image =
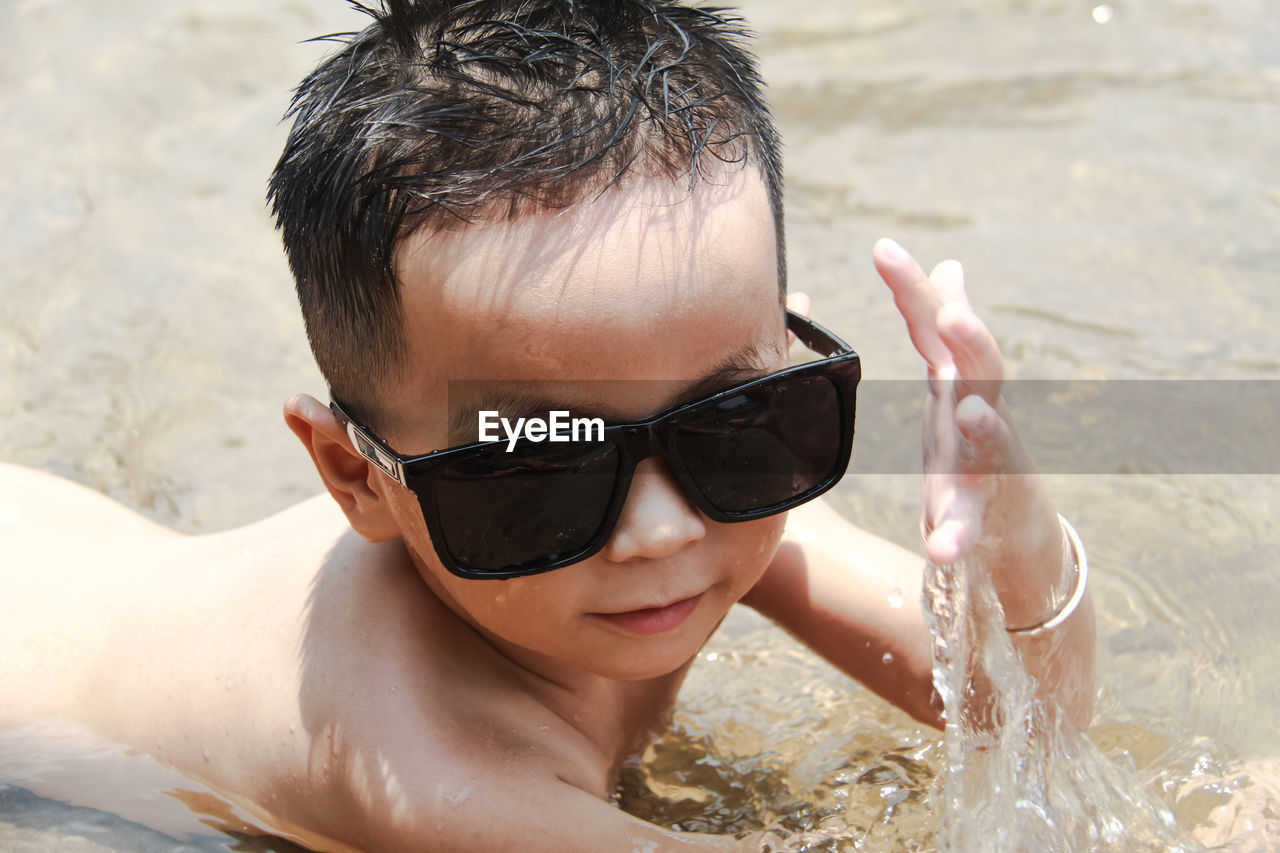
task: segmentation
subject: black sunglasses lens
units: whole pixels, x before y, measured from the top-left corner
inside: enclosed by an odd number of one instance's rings
[[[841,457],[842,422],[841,397],[834,383],[826,376],[782,377],[682,413],[675,440],[678,457],[707,501],[725,513],[750,513],[771,509],[829,484],[839,472],[835,471]]]
[[[536,444],[524,441],[508,454],[505,443],[451,466],[436,480],[435,501],[445,546],[456,561],[475,572],[511,573],[524,569],[532,573],[584,549],[597,534],[607,514],[620,463],[619,449],[610,444],[556,443]]]

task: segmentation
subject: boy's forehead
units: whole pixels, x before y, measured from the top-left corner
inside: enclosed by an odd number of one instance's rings
[[[452,321],[473,316],[495,322],[541,321],[551,314],[566,319],[607,321],[617,314],[628,319],[666,314],[672,301],[687,299],[708,272],[720,275],[720,296],[742,295],[747,286],[768,284],[776,294],[776,251],[771,210],[762,180],[753,167],[724,167],[713,177],[691,181],[687,178],[633,179],[561,210],[549,210],[519,219],[480,223],[439,232],[409,235],[397,249],[396,264],[406,305]],[[757,263],[767,261],[767,272]]]
[[[599,380],[696,380],[732,361],[743,362],[762,351],[777,352],[782,325],[774,228],[764,184],[753,167],[724,168],[705,180],[636,179],[561,211],[548,211],[534,217],[406,238],[396,256],[406,331],[412,350],[407,391],[411,399],[439,401],[449,382],[509,383],[581,380],[597,390]]]

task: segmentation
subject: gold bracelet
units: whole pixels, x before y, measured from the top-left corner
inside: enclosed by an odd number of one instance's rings
[[[1087,586],[1088,574],[1088,560],[1084,547],[1075,529],[1060,513],[1058,518],[1065,542],[1070,551],[1075,570],[1075,578],[1072,592],[1064,604],[1047,619],[1038,624],[1021,628],[1007,628],[1008,633],[1024,637],[1033,637],[1042,635],[1062,625],[1078,607],[1084,597]]]

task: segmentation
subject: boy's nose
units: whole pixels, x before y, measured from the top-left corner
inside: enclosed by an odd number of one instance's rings
[[[687,544],[704,538],[708,521],[687,497],[662,460],[651,457],[639,463],[632,480],[627,498],[610,540],[600,554],[615,563],[637,558],[659,559],[674,554]]]

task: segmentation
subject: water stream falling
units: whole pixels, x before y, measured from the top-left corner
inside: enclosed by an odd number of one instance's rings
[[[947,766],[940,779],[938,847],[941,851],[1003,853],[1081,853],[1200,850],[1180,840],[1174,814],[1144,791],[1139,781],[1109,760],[1056,703],[1037,695],[1037,680],[1026,671],[1006,629],[1003,610],[979,557],[969,556],[948,565],[927,564],[923,586],[923,602],[933,641],[933,681],[945,705],[945,750]],[[932,403],[932,445],[926,452],[926,479],[941,496],[933,510],[943,514],[956,483],[959,434],[955,427],[955,383],[945,380],[935,385]],[[1064,626],[1028,642],[1056,645],[1064,642]]]
[[[945,749],[948,764],[941,783],[938,844],[940,851],[989,851],[995,853],[1022,851],[1077,853],[1091,852],[1188,851],[1201,848],[1180,840],[1172,813],[1143,790],[1138,781],[1106,757],[1089,738],[1077,730],[1060,708],[1037,697],[1035,680],[1027,674],[1005,630],[1003,614],[989,579],[975,561],[963,560],[951,566],[928,565],[924,593],[934,645],[934,683],[946,706]]]

